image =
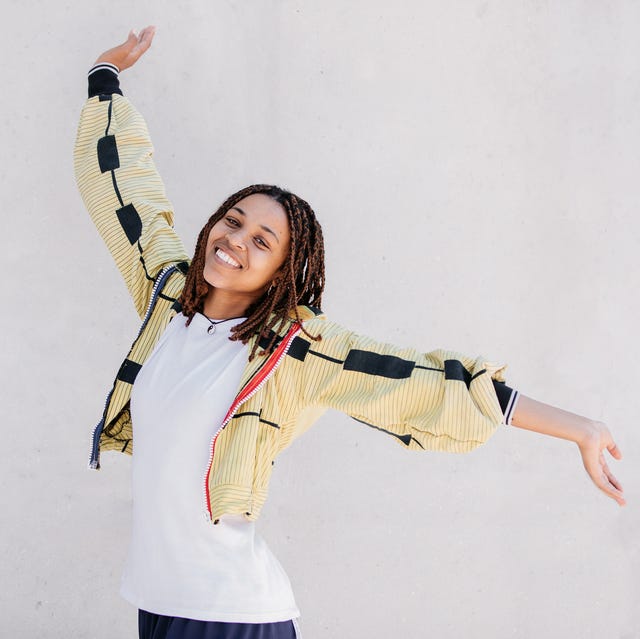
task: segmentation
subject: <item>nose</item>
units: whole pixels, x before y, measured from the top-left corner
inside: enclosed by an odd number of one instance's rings
[[[227,238],[230,245],[240,250],[246,250],[246,234],[243,228],[239,228],[227,233]]]

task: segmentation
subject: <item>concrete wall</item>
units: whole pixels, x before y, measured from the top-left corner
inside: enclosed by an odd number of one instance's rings
[[[109,452],[99,473],[86,470],[90,431],[101,413],[104,397],[139,324],[123,285],[84,209],[73,180],[71,157],[77,119],[86,94],[85,73],[99,53],[123,40],[129,28],[157,24],[154,46],[137,66],[121,74],[122,89],[146,117],[156,148],[156,161],[176,210],[176,225],[190,250],[205,219],[229,193],[249,183],[267,181],[291,188],[311,203],[323,223],[328,249],[326,310],[334,319],[381,340],[432,350],[443,347],[509,364],[508,383],[535,398],[608,423],[626,458],[612,465],[628,494],[629,506],[620,508],[590,485],[574,444],[504,427],[483,447],[468,456],[405,452],[389,438],[337,413],[329,414],[278,459],[260,530],[292,578],[306,639],[337,638],[625,638],[640,637],[638,524],[640,496],[637,344],[640,230],[638,221],[640,6],[632,1],[496,2],[264,1],[14,2],[4,1],[2,155],[4,312],[2,318],[3,400],[1,614],[4,637],[100,638],[136,637],[136,613],[117,593],[130,527],[129,458]]]

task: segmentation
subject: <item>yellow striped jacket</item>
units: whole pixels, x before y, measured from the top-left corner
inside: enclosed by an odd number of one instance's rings
[[[222,425],[213,423],[209,465],[203,469],[203,509],[214,524],[223,513],[244,513],[248,519],[257,519],[266,498],[274,458],[329,408],[333,408],[386,433],[407,449],[467,452],[485,442],[504,420],[505,401],[498,399],[497,388],[512,390],[504,384],[504,366],[442,348],[427,353],[378,342],[329,321],[318,309],[299,307],[301,318],[310,334],[322,334],[321,342],[307,340],[294,318],[279,337],[278,347],[270,356],[258,356],[246,365],[236,397]],[[121,272],[143,324],[115,378],[101,418],[93,432],[89,467],[100,468],[100,451],[113,450],[133,454],[133,433],[129,405],[132,383],[171,319],[181,310],[178,302],[190,261],[173,227],[173,210],[152,160],[153,148],[144,119],[127,99],[117,92],[90,97],[82,109],[74,151],[74,164],[76,179],[83,201]]]

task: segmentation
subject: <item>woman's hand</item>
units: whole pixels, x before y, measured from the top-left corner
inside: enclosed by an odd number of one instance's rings
[[[580,451],[585,469],[597,487],[614,500],[621,506],[627,504],[622,494],[622,486],[609,469],[604,456],[604,452],[606,448],[613,458],[620,460],[622,455],[605,424],[601,422],[593,421],[591,428],[585,430],[584,438],[576,442]]]
[[[147,50],[150,46],[155,33],[155,26],[151,25],[141,30],[139,34],[131,30],[125,42],[102,53],[97,59],[95,63],[106,62],[113,64],[121,71],[132,66]]]
[[[585,469],[597,487],[623,507],[627,503],[622,495],[623,489],[609,469],[604,456],[605,447],[615,460],[621,459],[622,455],[605,424],[535,400],[520,393],[511,422],[512,426],[572,441],[578,445]]]

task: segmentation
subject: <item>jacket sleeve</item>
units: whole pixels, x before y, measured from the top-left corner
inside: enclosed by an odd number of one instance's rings
[[[508,422],[519,393],[505,385],[504,371],[507,366],[489,362],[482,356],[470,357],[457,352],[440,349],[425,353],[378,342],[349,331],[334,323],[316,319],[304,324],[311,334],[321,333],[322,341],[300,340],[290,354],[305,363],[301,368],[301,391],[304,404],[336,409],[359,421],[392,435],[398,442],[411,449],[467,452],[487,441],[500,424]]]
[[[93,77],[94,84],[99,80],[107,92],[92,95],[91,79],[89,97],[82,110],[74,150],[74,166],[76,181],[86,208],[111,253],[132,297],[138,314],[143,317],[151,295],[155,278],[163,267],[173,263],[189,262],[184,247],[173,227],[173,210],[152,159],[153,148],[144,119],[127,99],[119,93],[117,75],[101,68]]]

